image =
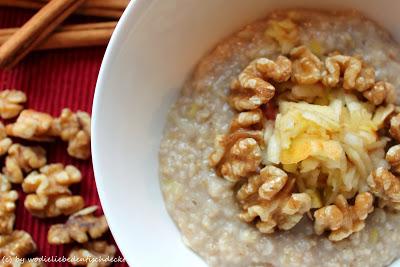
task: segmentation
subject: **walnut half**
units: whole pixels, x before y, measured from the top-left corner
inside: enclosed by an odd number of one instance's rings
[[[72,259],[71,264],[74,266],[82,266],[99,267],[103,267],[108,266],[112,264],[112,260],[116,253],[116,247],[113,245],[111,245],[104,241],[92,241],[94,242],[87,243],[83,245],[83,248],[79,248],[77,247],[72,249],[69,255],[69,258]]]
[[[12,144],[12,140],[11,139],[7,137],[6,131],[3,123],[1,121],[0,123],[0,156],[2,156],[7,153],[7,152]]]
[[[61,115],[53,121],[52,126],[52,134],[60,137],[64,141],[68,141],[68,154],[73,157],[80,159],[88,159],[91,153],[90,151],[91,129],[90,131],[91,123],[91,119],[89,114],[85,112],[79,111],[74,113],[69,109],[67,108],[62,110]]]
[[[291,61],[287,58],[283,56],[278,56],[276,60],[273,61],[267,58],[259,58],[252,61],[239,75],[238,82],[234,83],[231,89],[231,95],[229,96],[229,100],[232,107],[239,111],[255,109],[271,100],[275,94],[275,87],[268,81],[272,80],[276,82],[283,82],[288,80],[291,75]]]
[[[326,230],[330,230],[329,240],[334,241],[339,241],[345,239],[353,233],[360,231],[365,227],[365,220],[368,214],[372,212],[374,208],[373,205],[373,196],[368,192],[357,194],[354,206],[350,206],[345,198],[341,194],[337,197],[333,205],[326,206],[315,211],[314,216],[315,220],[314,227],[316,234],[320,235]]]
[[[381,207],[387,207],[396,210],[400,210],[400,182],[399,178],[392,174],[390,171],[383,167],[379,167],[370,174],[367,179],[367,182],[371,192],[377,197],[379,198]]]
[[[27,98],[24,92],[16,90],[4,90],[0,92],[0,117],[3,119],[10,119],[16,117],[23,109],[23,105],[27,100]]]
[[[210,155],[209,160],[211,166],[216,168],[217,172],[223,176],[226,179],[230,181],[235,182],[258,170],[261,159],[261,152],[260,143],[262,143],[263,136],[261,131],[245,130],[240,130],[230,134],[217,136],[215,140],[215,151]]]
[[[0,235],[0,257],[14,257],[23,258],[26,256],[35,252],[37,248],[35,243],[29,233],[22,231],[14,231],[8,235]]]
[[[22,111],[17,119],[15,123],[9,124],[6,127],[7,135],[14,137],[18,137],[23,139],[35,141],[53,141],[53,139],[50,132],[53,119],[53,117],[48,114],[40,112],[33,110],[28,109]]]
[[[384,103],[389,104],[391,104],[395,103],[396,99],[396,93],[395,89],[393,85],[387,82],[382,81],[378,81],[370,90],[365,91],[363,94],[366,99],[371,103],[376,106],[380,105]]]
[[[257,219],[256,227],[263,233],[273,233],[276,227],[283,230],[288,230],[294,227],[302,218],[304,214],[310,210],[311,206],[311,197],[306,193],[293,193],[293,189],[295,181],[294,179],[289,179],[286,173],[282,170],[273,166],[267,166],[261,170],[260,175],[255,175],[249,178],[248,182],[244,183],[237,193],[237,198],[242,207],[243,211],[239,216],[243,221],[250,222]]]
[[[18,198],[18,194],[17,191],[13,190],[9,191],[5,191],[1,191],[0,194],[0,234],[10,234],[13,230],[15,219],[15,210],[16,206],[15,202],[16,202]]]
[[[26,198],[24,204],[28,211],[29,211],[35,216],[44,218],[55,217],[62,215],[69,215],[81,210],[84,206],[84,199],[80,196],[74,196],[69,189],[69,186],[80,182],[82,178],[80,171],[76,167],[69,165],[65,167],[61,164],[51,164],[40,168],[40,172],[34,171],[26,177],[22,185],[23,190],[25,193],[29,193]]]
[[[321,80],[321,76],[323,69],[323,64],[319,58],[311,52],[308,48],[304,46],[293,48],[291,52],[291,57],[294,61],[293,62],[292,81],[299,84],[315,84]]]
[[[391,165],[391,169],[394,173],[399,174],[400,174],[400,144],[390,147],[386,154],[386,161]]]
[[[364,62],[360,58],[343,55],[333,55],[326,58],[325,63],[325,70],[322,75],[323,76],[322,81],[325,86],[332,88],[338,86],[343,77],[343,88],[347,90],[351,90],[355,89],[362,92],[370,88],[374,85],[375,81],[375,73],[373,68],[366,66]]]
[[[398,115],[393,116],[390,120],[390,127],[389,132],[392,137],[398,142],[400,142],[400,113],[396,114]]]
[[[93,214],[97,208],[96,206],[92,206],[84,209],[70,216],[65,224],[56,224],[51,226],[48,233],[48,242],[51,244],[67,244],[75,241],[79,243],[84,243],[89,241],[89,237],[95,239],[101,237],[104,233],[108,231],[108,225],[104,215],[96,218]]]
[[[22,183],[24,178],[24,173],[28,173],[34,169],[37,169],[44,166],[47,162],[46,157],[46,152],[43,148],[39,146],[31,147],[25,146],[18,144],[14,144],[8,149],[8,154],[5,161],[5,165],[3,168],[3,172],[10,182],[15,183]]]

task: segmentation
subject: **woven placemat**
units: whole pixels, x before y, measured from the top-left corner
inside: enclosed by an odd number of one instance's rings
[[[35,52],[28,56],[25,60],[12,70],[0,71],[0,90],[9,89],[16,89],[24,91],[28,97],[27,107],[52,114],[58,116],[62,108],[68,107],[74,111],[81,110],[91,113],[93,97],[97,78],[105,48],[82,48],[78,49],[68,49],[53,51]],[[23,207],[24,196],[19,186],[15,186],[20,195],[17,206],[15,228],[24,230],[30,233],[38,246],[38,253],[33,256],[67,256],[71,246],[56,246],[47,244],[47,232],[51,224],[64,222],[66,218],[48,219],[39,219],[32,217],[28,211]],[[88,205],[100,205],[94,178],[91,160],[85,161],[76,160],[68,156],[66,152],[66,144],[60,142],[50,145],[44,145],[48,153],[48,163],[57,163],[72,164],[80,169],[83,175],[83,180],[81,184],[73,187],[73,191],[83,196]],[[21,25],[32,16],[34,12],[10,8],[0,8],[0,28],[17,27]],[[46,263],[46,266],[71,266],[66,263]],[[125,263],[116,263],[112,266],[129,266]],[[114,242],[110,233],[107,238],[110,242]],[[73,18],[72,21],[86,20],[81,18]]]

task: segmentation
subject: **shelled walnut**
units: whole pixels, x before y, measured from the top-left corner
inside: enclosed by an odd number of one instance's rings
[[[53,117],[48,114],[29,109],[22,111],[17,119],[15,123],[9,124],[6,127],[6,131],[7,135],[14,137],[18,137],[23,139],[35,141],[53,141],[54,139],[51,135],[51,128]]]
[[[91,125],[91,119],[89,114],[85,112],[79,111],[74,113],[69,109],[62,109],[61,115],[53,121],[52,128],[52,133],[55,135],[60,136],[61,139],[68,142],[68,154],[73,157],[80,159],[89,159],[91,152],[90,153]]]
[[[48,242],[51,244],[67,244],[75,241],[79,243],[84,243],[89,241],[89,237],[95,239],[101,237],[104,233],[108,231],[108,225],[104,215],[97,217],[93,214],[97,208],[96,206],[92,206],[84,209],[70,216],[65,224],[56,224],[51,226],[48,233]]]
[[[299,84],[315,84],[321,80],[321,74],[323,70],[323,64],[319,58],[310,51],[307,47],[303,46],[299,46],[291,50],[290,55],[293,60],[292,73],[292,81]]]
[[[7,137],[6,131],[3,123],[1,121],[0,123],[0,156],[2,156],[7,153],[8,150],[12,144],[12,140],[11,139]]]
[[[72,249],[68,257],[76,260],[70,263],[74,266],[82,266],[99,267],[103,267],[108,266],[112,264],[112,260],[116,253],[116,247],[107,243],[106,241],[95,241],[84,244],[82,248],[76,247]]]
[[[25,193],[29,193],[26,198],[24,204],[28,211],[30,211],[34,216],[41,217],[54,217],[62,215],[70,215],[82,209],[84,205],[84,199],[80,196],[74,196],[69,189],[69,186],[80,182],[82,178],[80,171],[72,165],[69,165],[65,167],[61,164],[51,164],[40,168],[40,172],[34,171],[26,177],[22,185],[23,190]]]
[[[377,197],[379,198],[381,207],[387,207],[396,210],[400,210],[400,179],[394,175],[388,170],[383,167],[379,167],[370,174],[367,180],[367,182],[371,192]]]
[[[35,252],[37,248],[35,243],[29,233],[23,231],[19,231],[17,230],[8,235],[0,235],[0,257],[14,257],[23,258],[26,256]]]
[[[18,198],[18,193],[11,189],[11,184],[6,177],[2,174],[0,174],[0,234],[10,234],[13,230],[15,219],[15,210],[16,206],[15,203]]]
[[[10,182],[5,175],[4,175],[0,173],[0,192],[10,191],[12,187]]]
[[[23,109],[23,105],[27,100],[27,98],[24,92],[16,90],[4,90],[0,92],[0,117],[3,119],[10,119],[16,117]]]
[[[275,94],[275,87],[267,80],[272,80],[276,82],[283,82],[288,80],[291,75],[291,61],[287,58],[279,55],[275,61],[265,58],[261,58],[253,60],[239,75],[238,80],[232,84],[231,90],[231,94],[229,97],[229,101],[232,107],[233,107],[239,111],[255,109],[271,100]]]
[[[248,129],[255,128],[262,129],[263,125],[263,115],[261,110],[260,109],[256,109],[254,110],[243,112],[241,112],[234,117],[231,123],[230,130],[230,132],[234,132],[240,129]]]
[[[365,64],[361,58],[337,54],[327,57],[324,66],[316,55],[312,53],[304,46],[293,48],[291,52],[293,60],[292,80],[298,84],[313,84],[317,83],[321,80],[324,85],[329,88],[333,88],[339,86],[341,81],[343,81],[342,85],[345,90],[356,90],[362,92],[365,98],[374,105],[380,105],[384,103],[391,104],[395,102],[396,96],[395,89],[393,85],[387,82],[381,81],[375,82],[375,72],[373,68]]]
[[[395,106],[393,104],[390,104],[386,105],[377,107],[373,116],[373,122],[377,125],[378,129],[379,130],[387,126],[390,119],[394,114],[395,110]]]
[[[234,182],[256,171],[261,163],[261,150],[260,145],[263,141],[263,136],[261,131],[245,130],[240,130],[230,134],[217,136],[215,143],[215,152],[209,156],[210,165],[217,169],[225,179]]]
[[[368,192],[357,194],[354,206],[350,206],[345,198],[341,194],[336,198],[334,205],[330,205],[319,209],[314,213],[315,220],[314,227],[316,234],[320,235],[326,230],[330,230],[329,239],[332,241],[339,241],[344,239],[351,235],[352,233],[360,231],[365,227],[365,220],[369,213],[373,212],[373,196]]]
[[[380,105],[384,103],[388,104],[392,104],[395,103],[396,99],[396,94],[395,89],[393,85],[387,82],[381,81],[380,81],[373,85],[373,87],[369,90],[365,91],[363,94],[366,99],[371,103],[375,105]]]
[[[398,115],[393,116],[390,120],[390,127],[389,132],[392,137],[398,142],[400,142],[400,113],[396,114]]]
[[[311,206],[311,197],[306,193],[293,193],[295,179],[289,179],[286,173],[282,170],[273,166],[267,166],[261,170],[260,175],[255,175],[249,178],[247,182],[242,185],[237,194],[237,198],[243,210],[239,217],[246,222],[251,222],[257,219],[256,227],[263,233],[273,233],[276,228],[287,230],[293,228],[302,218],[304,214],[310,210]]]
[[[343,88],[347,90],[355,89],[362,92],[370,88],[374,85],[375,81],[375,73],[373,69],[369,67],[364,65],[362,60],[358,58],[339,54],[327,57],[325,61],[325,70],[322,75],[323,76],[322,81],[324,85],[330,88],[336,87],[339,83],[341,78],[343,78]]]
[[[18,198],[18,194],[17,191],[13,190],[8,190],[4,191],[0,191],[0,234],[10,234],[13,230],[15,219],[15,210],[16,206],[15,202],[16,202]]]
[[[394,173],[399,174],[400,174],[400,145],[395,145],[391,147],[390,147],[386,154],[386,161],[391,165],[391,169]]]
[[[10,182],[15,183],[22,183],[24,178],[24,174],[44,166],[47,162],[46,155],[46,151],[42,147],[38,146],[31,147],[25,146],[18,144],[14,144],[8,149],[8,154],[5,161],[5,165],[3,168],[3,172]]]

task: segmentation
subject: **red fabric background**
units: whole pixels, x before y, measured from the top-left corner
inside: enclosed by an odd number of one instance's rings
[[[97,77],[105,50],[105,48],[97,48],[69,49],[41,52],[35,52],[30,55],[21,63],[12,70],[0,71],[0,90],[14,88],[26,92],[28,99],[27,107],[46,112],[58,117],[62,108],[68,107],[75,111],[79,109],[91,113],[93,96]],[[32,256],[67,256],[70,246],[55,246],[47,244],[47,231],[51,224],[58,222],[64,222],[66,218],[50,219],[39,219],[32,217],[28,211],[23,207],[24,195],[18,186],[14,187],[21,193],[17,206],[15,229],[24,229],[32,235],[38,246],[38,253]],[[77,166],[82,172],[84,179],[80,185],[73,187],[73,191],[80,194],[85,198],[87,205],[100,205],[94,179],[91,161],[81,161],[73,159],[66,154],[66,144],[60,143],[45,145],[48,155],[48,162],[53,163],[60,162]],[[11,8],[0,8],[0,28],[15,27],[22,25],[35,12]],[[69,266],[68,264],[48,263],[47,266]],[[69,21],[84,21],[89,19],[73,18]],[[117,263],[112,266],[129,266],[125,263]],[[110,233],[108,238],[112,243],[113,241]]]

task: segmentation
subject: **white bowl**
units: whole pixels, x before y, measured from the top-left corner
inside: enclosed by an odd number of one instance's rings
[[[94,169],[100,198],[112,232],[123,254],[130,265],[144,267],[172,266],[177,267],[188,267],[205,266],[202,260],[182,244],[178,230],[165,210],[159,185],[158,172],[158,149],[167,112],[178,93],[181,85],[198,60],[220,40],[244,25],[264,16],[274,8],[295,7],[337,8],[356,8],[389,29],[400,40],[399,15],[400,1],[392,0],[376,1],[354,0],[331,0],[319,1],[303,0],[300,5],[297,0],[228,0],[132,0],[116,29],[106,53],[100,73],[96,90],[93,111],[92,141]]]

